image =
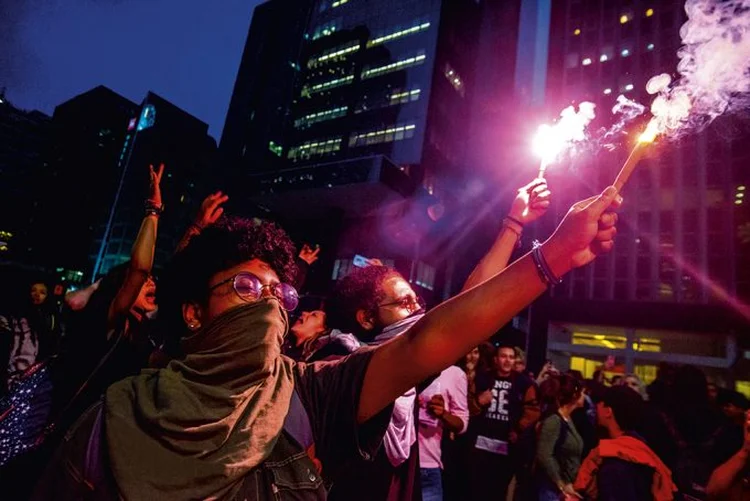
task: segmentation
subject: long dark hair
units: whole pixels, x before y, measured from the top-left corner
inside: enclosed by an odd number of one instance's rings
[[[541,383],[539,390],[540,399],[543,415],[545,417],[555,413],[562,407],[570,404],[576,401],[580,397],[583,390],[581,382],[573,376],[566,374],[553,375]]]

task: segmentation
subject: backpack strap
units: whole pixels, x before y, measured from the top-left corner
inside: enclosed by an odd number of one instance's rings
[[[559,414],[555,414],[561,423],[560,431],[554,445],[553,451],[556,455],[562,445],[565,441],[570,430],[570,426],[566,420],[562,418]]]
[[[102,451],[103,422],[104,422],[103,412],[104,406],[100,405],[97,411],[95,419],[87,443],[83,467],[83,475],[86,480],[94,485],[101,485],[104,478]]]
[[[288,413],[284,421],[283,430],[285,431],[307,451],[314,443],[314,439],[312,427],[309,416],[296,389],[293,392]]]

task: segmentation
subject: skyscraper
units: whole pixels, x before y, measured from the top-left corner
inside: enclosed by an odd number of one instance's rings
[[[621,212],[616,249],[610,256],[598,260],[595,265],[572,273],[561,286],[555,288],[544,309],[538,308],[537,329],[549,332],[549,355],[562,365],[581,369],[588,375],[613,353],[629,371],[635,371],[648,381],[655,376],[658,361],[698,364],[718,381],[740,377],[729,370],[734,364],[744,337],[735,335],[747,328],[747,318],[743,319],[736,298],[747,301],[748,257],[750,250],[746,233],[748,217],[744,194],[748,179],[743,166],[748,156],[747,135],[728,128],[729,122],[720,120],[702,133],[654,145],[623,192],[626,202]],[[619,93],[648,105],[653,97],[645,92],[646,83],[654,74],[675,72],[680,41],[679,28],[686,19],[683,1],[627,1],[594,3],[571,0],[558,3],[552,39],[561,40],[550,60],[549,102],[558,110],[571,102],[592,101],[598,105],[599,116],[607,116]],[[579,165],[577,170],[549,174],[561,197],[558,209],[567,209],[571,200],[595,194],[611,182],[632,145],[626,139],[614,153],[600,153]],[[644,124],[636,122],[629,127],[636,129]]]
[[[391,260],[428,296],[437,298],[452,288],[449,278],[436,272],[451,269],[450,260],[465,261],[463,253],[472,251],[467,239],[451,247],[439,244],[463,227],[487,194],[473,155],[472,118],[479,108],[477,99],[491,93],[492,84],[482,79],[515,81],[521,2],[350,0],[317,0],[291,6],[284,0],[272,0],[256,8],[221,142],[221,156],[247,184],[248,198],[279,214],[299,239],[322,238],[330,257],[328,282],[346,272],[357,254]],[[503,19],[512,30],[505,34],[505,45],[493,45],[509,54],[505,59],[499,53],[491,63],[480,58],[493,50],[491,32],[498,27],[483,24],[484,16]],[[515,96],[512,88],[502,91],[509,102]]]
[[[141,224],[149,183],[148,166],[165,163],[165,170],[161,184],[162,196],[165,210],[160,220],[155,258],[158,266],[168,260],[203,199],[215,185],[212,176],[221,178],[221,170],[215,166],[216,143],[208,134],[208,125],[153,92],[149,92],[141,104],[118,128],[126,134],[119,146],[120,152],[114,169],[118,176],[117,186],[109,199],[100,224],[90,257],[95,275],[104,274],[112,267],[130,259],[130,253]]]
[[[0,259],[4,261],[20,262],[28,264],[33,262],[30,258],[34,251],[34,243],[31,228],[34,224],[39,205],[45,199],[48,182],[50,178],[45,162],[49,139],[51,134],[50,117],[38,111],[27,111],[16,108],[3,93],[0,93]]]

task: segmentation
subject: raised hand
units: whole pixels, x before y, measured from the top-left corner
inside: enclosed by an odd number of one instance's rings
[[[305,262],[309,265],[311,265],[319,259],[320,247],[318,246],[313,250],[308,244],[304,244],[299,254],[299,258]]]
[[[162,199],[160,185],[165,166],[162,162],[157,171],[155,171],[153,165],[149,165],[150,179],[150,192],[148,200],[153,206],[160,208],[162,207]]]
[[[194,223],[201,230],[215,223],[220,218],[224,211],[223,207],[221,205],[228,201],[229,197],[220,191],[219,191],[206,197],[202,203]]]
[[[611,186],[600,195],[592,200],[588,199],[573,205],[556,230],[545,244],[543,251],[548,262],[557,276],[561,276],[571,269],[583,266],[594,260],[598,255],[608,252],[613,248],[616,229],[617,215],[610,211],[620,205],[621,200],[617,198],[617,190]]]
[[[445,402],[444,397],[440,394],[434,394],[431,398],[427,405],[428,412],[434,416],[438,418],[442,417],[445,412]]]
[[[537,178],[528,184],[520,188],[517,195],[512,204],[510,209],[509,216],[524,225],[532,222],[538,219],[545,214],[550,205],[551,193],[544,178]]]

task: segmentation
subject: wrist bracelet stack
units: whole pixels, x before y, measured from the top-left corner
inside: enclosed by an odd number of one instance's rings
[[[553,286],[562,283],[562,279],[557,277],[553,272],[543,255],[541,249],[542,244],[537,240],[533,241],[532,258],[542,281],[549,285]]]
[[[521,241],[523,229],[523,223],[516,219],[511,216],[506,216],[503,220],[502,224],[504,228],[506,228],[517,235],[517,247],[521,247]]]
[[[154,216],[158,217],[161,216],[164,210],[164,204],[157,205],[150,199],[145,201],[145,210],[146,216]]]

